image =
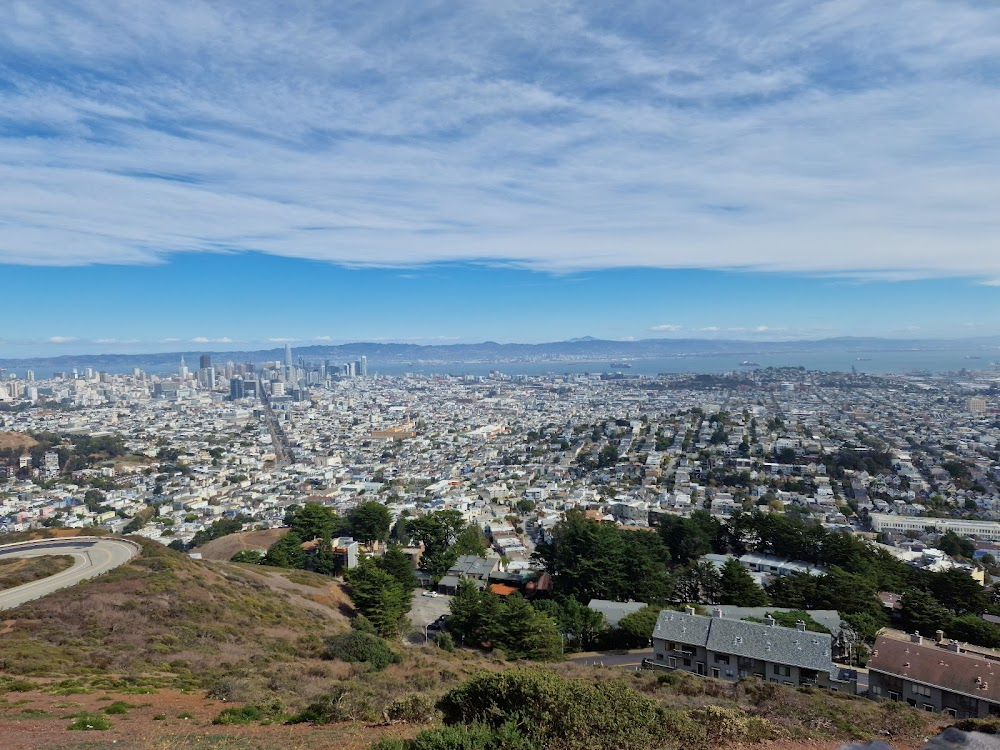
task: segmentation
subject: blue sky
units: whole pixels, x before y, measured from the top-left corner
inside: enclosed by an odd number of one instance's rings
[[[575,337],[709,336],[787,338],[847,335],[926,336],[1000,334],[1000,5],[990,0],[819,1],[562,3],[540,2],[313,3],[110,0],[7,1],[0,16],[0,291],[12,314],[0,334],[0,355],[191,348],[322,340],[533,341]]]

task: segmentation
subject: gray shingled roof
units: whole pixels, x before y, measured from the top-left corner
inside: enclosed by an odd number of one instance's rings
[[[703,646],[713,652],[730,654],[814,670],[829,672],[832,668],[830,635],[718,617],[711,617],[664,610],[660,615],[653,637],[693,645]]]
[[[707,643],[711,618],[683,613],[670,610],[661,611],[652,637],[689,644],[703,645]]]
[[[763,619],[767,613],[792,611],[792,608],[772,607],[742,607],[723,605],[718,605],[723,611],[724,618],[739,620],[749,617]],[[812,617],[814,621],[830,630],[833,635],[841,630],[841,619],[839,613],[835,610],[807,610],[808,614]]]
[[[618,602],[600,599],[592,599],[587,605],[589,609],[602,613],[607,621],[609,626],[613,628],[617,627],[621,619],[628,615],[639,611],[647,606],[644,602]]]
[[[500,562],[500,557],[481,557],[473,555],[466,555],[458,558],[455,564],[451,566],[448,572],[449,575],[465,575],[478,578],[487,576]]]

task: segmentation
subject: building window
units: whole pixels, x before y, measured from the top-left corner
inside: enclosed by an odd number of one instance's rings
[[[714,659],[715,663],[720,663],[728,665],[730,663],[730,659],[729,655],[723,654],[715,654]]]
[[[913,684],[911,687],[913,694],[925,697],[931,697],[931,688],[923,685]]]
[[[791,674],[789,666],[779,665],[774,665],[774,674],[779,676],[783,676],[787,677]]]
[[[932,712],[935,710],[933,705],[929,704],[923,704],[923,709],[927,712]]]
[[[683,661],[683,665],[686,667],[690,667],[692,662],[690,658],[684,658]]]
[[[676,658],[674,657],[667,657],[667,666],[670,668],[676,668],[677,662]]]

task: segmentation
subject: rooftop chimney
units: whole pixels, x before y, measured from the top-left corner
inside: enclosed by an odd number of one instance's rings
[[[935,634],[935,642],[939,644],[943,643],[944,637],[944,631],[939,629]]]
[[[764,623],[769,626],[773,627],[776,623],[775,619],[769,614],[767,614],[764,619]]]
[[[963,653],[957,640],[952,640],[947,647],[949,651],[957,653]]]
[[[922,645],[923,643],[923,639],[919,632],[920,631],[915,631],[911,636],[911,642],[915,644]]]
[[[712,616],[715,618],[722,618],[723,616],[723,612],[721,608],[717,607],[713,609]]]
[[[695,608],[690,606],[686,606],[685,609],[686,614],[690,615],[694,615],[695,613]]]

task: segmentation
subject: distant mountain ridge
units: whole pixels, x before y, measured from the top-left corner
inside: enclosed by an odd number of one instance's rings
[[[595,361],[723,354],[740,356],[815,352],[848,352],[858,354],[891,351],[981,351],[984,356],[1000,357],[1000,336],[956,339],[892,339],[869,337],[839,337],[809,340],[779,341],[752,341],[735,339],[659,338],[630,341],[604,340],[586,336],[565,341],[532,344],[487,342],[466,344],[426,344],[359,342],[339,345],[311,345],[294,347],[295,356],[314,361],[327,360],[337,364],[354,360],[363,355],[368,358],[369,367],[415,363],[447,364],[537,361]],[[219,351],[182,351],[159,353],[131,353],[0,359],[0,367],[13,369],[53,370],[58,371],[84,367],[119,370],[131,368],[156,369],[177,363],[183,355],[192,369],[197,367],[199,355],[210,354],[217,365],[226,362],[256,362],[284,359],[284,348]]]

